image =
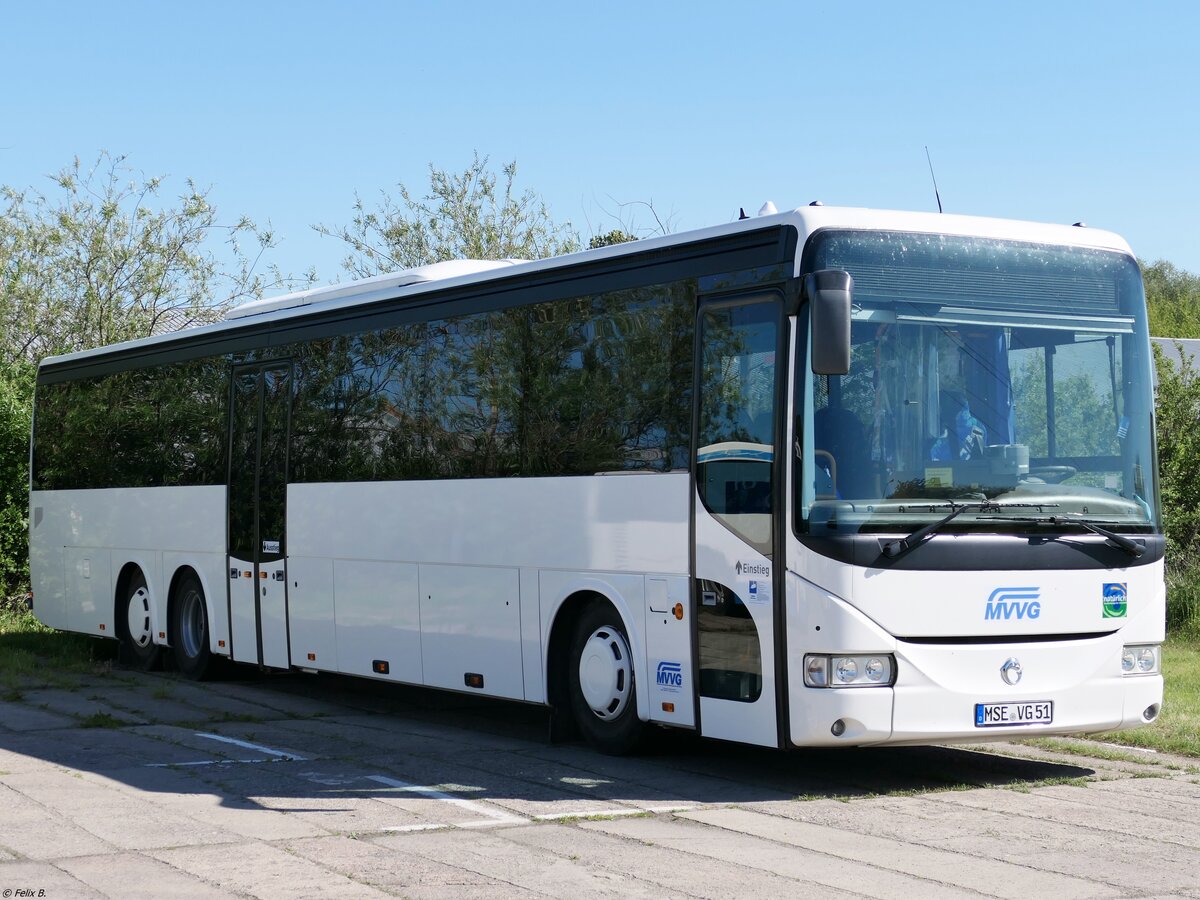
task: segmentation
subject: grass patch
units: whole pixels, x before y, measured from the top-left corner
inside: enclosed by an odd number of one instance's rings
[[[213,725],[230,723],[237,724],[265,724],[266,720],[261,717],[250,714],[225,712],[215,713],[204,719],[192,719],[177,721],[173,723],[177,727],[194,730],[211,728]],[[254,732],[247,732],[242,736],[247,740],[254,740]]]
[[[265,722],[265,718],[253,714],[243,713],[233,713],[225,710],[219,717],[213,717],[208,721],[219,723],[239,723],[262,724]]]
[[[656,814],[649,811],[613,814],[600,813],[588,815],[567,816],[545,820],[546,823],[561,824],[577,824],[581,822],[602,822],[641,818],[654,818]]]
[[[1044,787],[1064,785],[1078,787],[1087,787],[1092,779],[1085,777],[1050,777],[1011,784],[1002,786],[1006,789],[1021,793],[1029,793],[1034,789]]]
[[[1023,744],[1049,751],[1108,761],[1134,763],[1144,765],[1174,767],[1149,754],[1128,751],[1090,741],[1073,741],[1060,738],[1036,738],[1022,741]]]
[[[1186,638],[1192,642],[1200,641],[1200,553],[1189,549],[1173,553],[1168,552],[1165,576],[1167,595],[1167,629],[1169,634]]]
[[[1037,788],[1062,785],[1085,787],[1095,778],[1084,776],[1054,776],[1045,778],[1001,783],[989,783],[966,781],[961,781],[932,786],[927,786],[880,791],[866,791],[859,793],[816,793],[799,795],[793,799],[799,802],[809,802],[817,800],[833,800],[848,804],[860,801],[902,797],[918,797],[942,793],[967,791],[990,788],[1010,790],[1026,794]]]
[[[106,728],[113,729],[121,727],[123,723],[118,719],[106,712],[99,711],[89,716],[83,717],[79,719],[79,727],[84,728]]]
[[[25,605],[23,597],[0,600],[0,686],[7,690],[6,696],[31,688],[46,686],[59,687],[74,686],[78,681],[71,676],[82,674],[103,674],[111,670],[111,660],[116,648],[115,642],[102,641],[83,635],[60,632],[42,625]]]
[[[1172,753],[1200,756],[1200,637],[1186,636],[1173,636],[1164,644],[1162,663],[1165,680],[1163,709],[1159,717],[1153,724],[1134,730],[1124,731],[1103,735],[1104,740],[1131,746],[1144,747]]]

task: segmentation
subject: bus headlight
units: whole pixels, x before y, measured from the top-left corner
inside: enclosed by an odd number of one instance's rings
[[[828,676],[829,656],[805,656],[805,684],[811,687],[828,687]]]
[[[1160,670],[1159,645],[1126,645],[1123,649],[1121,660],[1121,666],[1122,674],[1129,675],[1158,674]]]
[[[894,683],[895,663],[894,657],[889,654],[863,655],[841,655],[809,654],[804,657],[804,679],[806,686],[821,688],[889,686]]]

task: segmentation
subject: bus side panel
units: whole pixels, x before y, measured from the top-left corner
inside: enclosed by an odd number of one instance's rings
[[[51,628],[67,629],[67,607],[65,582],[64,541],[60,535],[63,523],[61,515],[56,515],[55,495],[47,492],[31,493],[30,524],[30,576],[35,616],[44,624]]]
[[[539,612],[540,604],[539,572],[535,569],[525,568],[520,570],[521,634],[524,688],[526,701],[541,703],[546,703],[541,618]]]
[[[690,618],[694,613],[690,599],[690,580],[681,576],[671,578],[646,576],[646,663],[642,683],[647,694],[650,720],[683,727],[695,727],[695,709],[693,700],[695,688],[692,655]]]
[[[339,672],[369,676],[378,675],[392,680],[416,684],[423,683],[418,568],[416,564],[355,560],[334,560],[333,564],[336,629]],[[387,663],[387,673],[376,673],[372,667],[376,660]]]
[[[333,561],[328,559],[314,559],[291,556],[286,560],[287,584],[287,615],[290,658],[294,666],[325,671],[341,671],[337,643]]]
[[[641,473],[628,475],[360,483],[289,484],[287,504],[290,557],[334,559],[339,669],[345,672],[351,655],[368,662],[364,649],[342,635],[343,614],[358,607],[346,607],[341,575],[343,561],[420,565],[420,626],[423,654],[405,655],[410,664],[424,662],[421,683],[463,690],[466,672],[485,674],[468,663],[477,639],[487,641],[504,675],[486,679],[482,692],[545,701],[544,645],[559,603],[569,594],[556,593],[560,580],[591,589],[625,576],[633,577],[629,625],[639,661],[646,659],[644,575],[687,577],[689,564],[689,480],[686,473]],[[354,614],[355,623],[365,615],[376,627],[408,630],[412,611],[407,604],[391,610],[374,600]],[[646,718],[645,697],[639,696],[639,712]],[[460,594],[463,584],[475,587],[471,594]],[[550,569],[556,589],[547,589]],[[672,617],[671,626],[688,627]],[[671,587],[672,603],[681,601]]]
[[[287,501],[289,554],[295,556],[502,567],[639,573],[688,574],[688,475],[671,473],[592,477],[560,477],[391,482],[289,484]]]
[[[125,563],[133,560],[143,567],[155,605],[156,641],[159,631],[166,631],[166,605],[170,581],[179,565],[195,567],[205,584],[214,650],[218,639],[226,639],[228,627],[223,575],[225,542],[225,487],[155,487],[141,488],[35,492],[32,505],[43,509],[41,521],[31,532],[31,577],[35,592],[35,611],[40,616],[38,592],[46,593],[45,623],[68,630],[117,637],[113,616],[115,581]],[[60,604],[55,597],[57,583],[63,599]],[[161,569],[156,563],[160,552],[163,562]]]
[[[70,631],[109,637],[118,637],[113,618],[113,598],[111,568],[111,554],[110,550],[93,547],[67,547],[64,552],[67,592],[72,601],[67,608],[67,627]]]
[[[519,571],[511,568],[423,565],[419,569],[421,637],[424,685],[460,690],[471,686],[488,695],[524,700],[521,642]],[[467,684],[468,674],[483,676],[479,686]]]

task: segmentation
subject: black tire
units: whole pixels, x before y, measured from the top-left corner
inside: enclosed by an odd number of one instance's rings
[[[624,755],[635,751],[641,745],[645,732],[644,724],[637,716],[636,674],[626,630],[616,609],[607,601],[595,600],[590,602],[577,621],[567,662],[567,679],[570,703],[575,720],[585,739],[597,749],[609,755]]]
[[[210,676],[214,669],[214,662],[209,645],[209,625],[203,589],[195,573],[189,573],[179,580],[172,606],[172,643],[176,665],[185,676],[194,680],[203,680]]]
[[[160,666],[162,655],[162,647],[154,643],[151,619],[151,606],[146,579],[141,571],[137,570],[131,575],[124,594],[120,599],[115,617],[121,649],[121,661],[144,671],[153,671]]]

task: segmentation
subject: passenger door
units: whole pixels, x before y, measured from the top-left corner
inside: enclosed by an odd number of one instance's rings
[[[784,323],[781,297],[774,292],[702,302],[699,310],[694,463],[694,562],[696,650],[701,731],[702,735],[775,747],[779,742],[776,687],[776,642],[783,569],[778,531],[781,469],[777,466]]]
[[[228,570],[232,657],[236,660],[285,669],[290,665],[288,630],[286,564],[286,508],[288,451],[291,404],[292,367],[288,360],[233,368],[230,416],[230,451],[228,505]]]

